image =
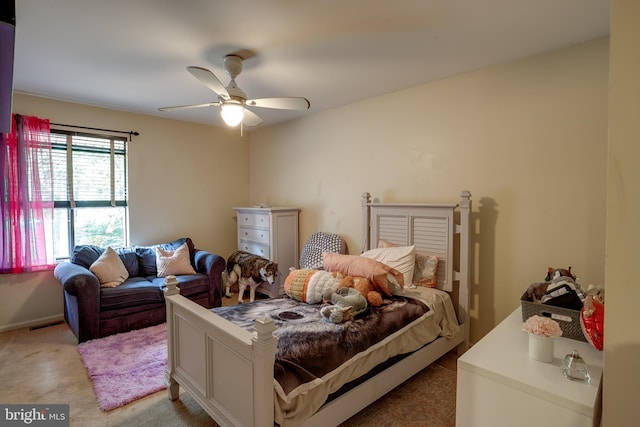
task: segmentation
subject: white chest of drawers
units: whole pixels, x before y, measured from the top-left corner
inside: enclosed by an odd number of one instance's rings
[[[255,290],[273,298],[284,293],[284,280],[289,272],[290,267],[298,267],[299,258],[298,227],[298,221],[300,209],[287,207],[254,208],[246,207],[235,207],[237,218],[238,250],[249,252],[271,260],[278,263],[278,278],[272,287],[265,282]]]
[[[456,427],[487,427],[506,426],[533,427],[598,426],[600,421],[601,399],[600,383],[603,370],[603,354],[587,343],[566,338],[557,338],[554,347],[554,360],[550,363],[538,362],[528,357],[528,334],[522,331],[522,315],[519,307],[502,322],[458,359],[456,411]],[[575,349],[589,366],[592,379],[591,385],[571,381],[563,377],[560,368],[562,358]]]

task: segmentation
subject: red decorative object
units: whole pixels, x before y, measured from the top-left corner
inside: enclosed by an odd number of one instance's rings
[[[597,299],[591,296],[587,296],[585,299],[580,318],[581,327],[586,339],[598,350],[603,351],[604,319],[604,304]]]

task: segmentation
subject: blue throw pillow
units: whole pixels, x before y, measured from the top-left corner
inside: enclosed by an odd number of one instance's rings
[[[129,274],[129,277],[135,277],[139,276],[139,265],[137,256],[134,248],[118,248],[114,250],[119,256],[123,262]]]
[[[105,249],[97,246],[91,245],[80,245],[74,247],[71,257],[70,261],[75,264],[80,265],[88,269],[98,258],[104,251]]]
[[[142,247],[140,246],[135,248],[135,252],[138,259],[139,271],[140,276],[144,277],[153,276],[157,275],[155,247]]]

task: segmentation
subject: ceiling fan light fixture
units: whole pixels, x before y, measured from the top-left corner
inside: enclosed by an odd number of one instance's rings
[[[227,101],[221,104],[221,116],[224,121],[228,126],[233,127],[239,125],[242,121],[244,117],[244,106],[240,102],[234,101]]]
[[[228,127],[235,127],[241,124],[241,136],[242,134],[242,126],[254,127],[263,122],[260,116],[250,109],[245,109],[246,105],[253,107],[267,109],[294,110],[307,110],[311,107],[309,101],[302,97],[273,97],[253,99],[248,99],[246,95],[234,80],[241,73],[243,58],[237,55],[226,55],[224,61],[224,67],[231,80],[226,87],[210,70],[196,66],[188,66],[187,70],[198,80],[218,95],[217,101],[200,104],[186,105],[167,107],[161,107],[159,111],[170,111],[213,106],[220,107],[220,116]]]

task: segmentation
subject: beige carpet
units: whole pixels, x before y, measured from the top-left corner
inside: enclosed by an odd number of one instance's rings
[[[178,400],[173,402],[168,399],[166,391],[156,393],[109,412],[104,412],[99,409],[91,384],[76,348],[77,342],[65,323],[40,329],[30,330],[25,328],[0,334],[0,379],[3,384],[0,394],[0,402],[4,404],[70,404],[71,426],[151,426],[213,426],[217,425],[188,394],[183,392]],[[347,421],[342,426],[366,426],[377,427],[389,425],[446,427],[455,425],[455,372],[456,358],[454,354],[449,354]]]

